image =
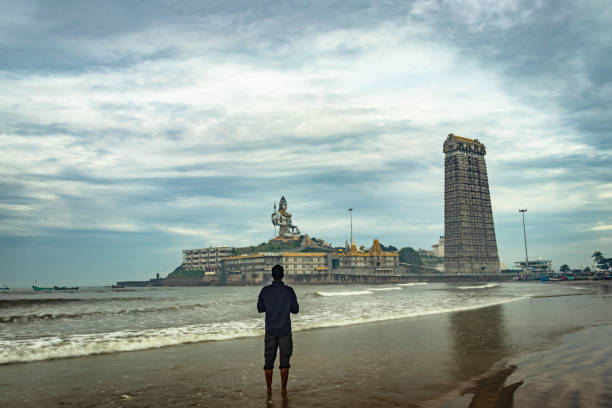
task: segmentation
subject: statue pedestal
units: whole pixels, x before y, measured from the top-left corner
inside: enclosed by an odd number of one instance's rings
[[[299,241],[302,239],[302,236],[295,236],[291,237],[277,237],[272,239],[268,241],[268,243],[273,244],[281,244]]]

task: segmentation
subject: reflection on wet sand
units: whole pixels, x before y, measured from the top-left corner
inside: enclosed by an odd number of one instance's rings
[[[276,399],[276,403],[273,397],[273,394],[269,393],[268,392],[266,400],[265,407],[268,408],[279,406],[277,403],[280,402],[280,407],[283,408],[289,408],[290,404],[289,405],[290,400],[288,394],[283,394],[278,398]]]
[[[498,305],[482,309],[455,313],[450,316],[451,330],[453,341],[453,356],[455,376],[458,381],[473,377],[489,370],[493,365],[506,357],[509,353],[510,348],[506,342],[507,335],[504,320],[502,306]],[[505,380],[516,370],[516,366],[509,366],[495,371],[491,374],[476,381],[474,385],[464,390],[461,395],[474,394],[470,404],[471,408],[512,407],[514,391],[522,385],[522,381],[504,387]]]
[[[454,313],[450,315],[450,330],[453,341],[452,355],[455,365],[454,369],[456,380],[461,381],[473,377],[487,371],[493,364],[499,361],[509,353],[509,347],[506,342],[506,334],[502,306],[498,305],[491,307]]]

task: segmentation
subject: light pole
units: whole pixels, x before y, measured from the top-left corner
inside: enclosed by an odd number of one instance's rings
[[[526,211],[527,213],[527,209],[521,209],[517,210],[521,213],[522,213],[522,218],[524,235],[525,251],[525,260],[526,258],[525,267],[527,272],[529,272],[528,263],[528,254],[526,237],[525,224],[525,220],[524,215]]]
[[[352,249],[352,242],[353,244],[352,235],[352,214],[353,208],[349,208],[348,211],[349,211],[350,219],[350,246]]]

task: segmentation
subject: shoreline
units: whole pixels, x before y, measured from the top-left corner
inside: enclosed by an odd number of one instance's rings
[[[320,285],[324,286],[351,285],[359,285],[368,284],[377,285],[405,283],[482,283],[487,282],[541,284],[550,285],[612,285],[612,280],[593,280],[587,279],[564,281],[514,281],[512,277],[475,279],[475,275],[461,275],[460,277],[427,275],[428,276],[411,276],[406,279],[394,281],[366,281],[362,282],[340,281],[314,281],[310,282],[302,281],[286,281],[287,284],[298,286],[302,286]],[[40,294],[61,293],[81,293],[85,292],[89,289],[113,289],[113,291],[122,292],[137,290],[137,288],[163,288],[214,287],[260,287],[269,283],[226,284],[226,285],[203,283],[202,284],[186,285],[159,285],[137,286],[126,286],[123,288],[113,288],[109,285],[103,286],[80,286],[84,290],[74,291],[55,291],[43,292]],[[25,292],[30,293],[39,293],[27,287],[15,287],[7,291],[0,292],[0,295],[8,295]],[[436,281],[436,277],[441,279]]]
[[[603,375],[611,370],[609,354],[593,353],[591,344],[607,344],[612,322],[609,307],[611,285],[596,284],[582,296],[534,298],[470,310],[294,332],[294,351],[287,399],[280,396],[277,369],[275,373],[273,399],[267,402],[262,370],[263,354],[262,336],[186,344],[155,349],[5,365],[0,368],[0,383],[6,391],[0,397],[1,406],[103,406],[141,407],[146,406],[320,406],[324,407],[351,406],[383,407],[392,406],[447,406],[468,407],[476,394],[488,391],[487,384],[512,384],[523,381],[513,394],[514,402],[547,397],[549,390],[537,382],[546,371],[571,380],[568,370],[578,377]],[[592,363],[593,354],[599,355],[599,375],[589,372],[588,364],[578,364],[581,360]],[[551,370],[559,356],[559,350],[565,350],[564,363],[570,367]],[[603,381],[594,381],[588,388],[597,391]],[[567,394],[561,402],[573,400]],[[584,332],[595,326],[596,331]],[[553,390],[556,383],[548,382]]]
[[[297,333],[328,329],[345,328],[356,326],[366,325],[411,319],[426,318],[430,316],[442,315],[465,312],[494,307],[501,306],[509,303],[518,302],[528,299],[530,297],[518,297],[494,302],[494,303],[460,307],[446,310],[434,310],[422,313],[393,316],[389,316],[382,318],[375,318],[351,322],[323,324],[324,325],[301,328],[294,321],[293,334]],[[215,338],[201,340],[181,342],[173,344],[166,344],[159,346],[148,346],[141,348],[107,351],[84,354],[49,357],[29,360],[15,361],[0,363],[0,367],[38,362],[54,361],[58,360],[100,356],[142,351],[157,350],[162,350],[169,347],[178,347],[184,345],[188,345],[221,341],[227,341],[258,338],[263,336],[263,328],[260,333],[249,335],[239,335],[235,337],[229,337],[221,339]],[[576,294],[556,295],[556,297],[561,296],[580,296],[585,294],[580,293]]]

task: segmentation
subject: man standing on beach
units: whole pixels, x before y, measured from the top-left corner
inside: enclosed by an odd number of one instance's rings
[[[261,289],[258,300],[257,307],[259,313],[265,312],[265,362],[264,366],[267,391],[271,394],[274,363],[278,348],[280,352],[280,367],[282,390],[285,395],[290,365],[289,363],[293,348],[290,313],[298,314],[299,306],[296,295],[293,289],[282,282],[284,275],[284,268],[280,265],[275,265],[272,269],[273,283]]]

